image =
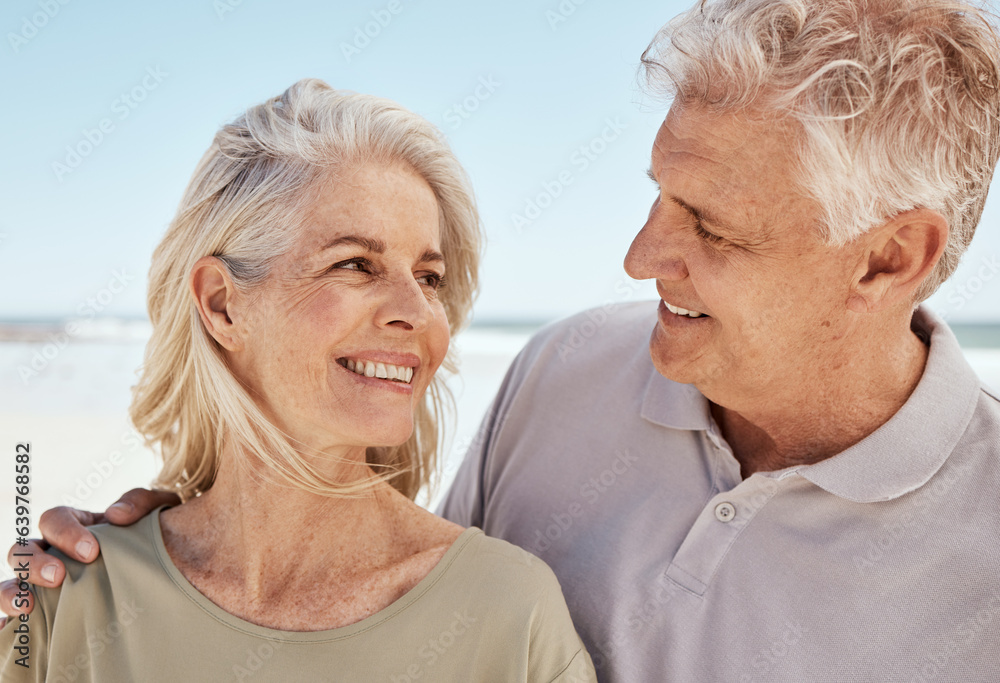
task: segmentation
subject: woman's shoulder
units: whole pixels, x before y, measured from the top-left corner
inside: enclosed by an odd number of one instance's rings
[[[523,549],[506,541],[488,536],[476,528],[469,528],[456,543],[464,543],[459,559],[451,569],[452,579],[446,586],[450,599],[441,599],[444,605],[456,600],[462,603],[462,615],[489,615],[489,631],[497,641],[516,648],[513,643],[520,643],[529,654],[526,665],[529,671],[528,680],[559,681],[596,681],[592,663],[575,629],[556,575],[543,560]]]
[[[48,551],[63,562],[66,569],[66,577],[61,588],[36,588],[36,594],[43,605],[53,609],[56,603],[66,603],[68,599],[75,601],[90,601],[103,594],[111,594],[111,584],[141,584],[148,581],[152,574],[161,572],[155,549],[151,524],[156,522],[155,515],[150,514],[130,526],[116,526],[108,524],[100,524],[88,527],[99,543],[100,551],[98,556],[92,563],[84,563],[71,558],[55,549]]]
[[[546,563],[535,555],[516,545],[504,540],[487,535],[480,529],[476,527],[470,527],[467,531],[469,550],[471,558],[497,570],[513,572],[524,577],[531,576],[540,578],[554,576]]]
[[[71,566],[78,572],[84,571],[89,567],[103,565],[107,568],[109,564],[114,567],[124,564],[133,566],[138,563],[156,562],[156,557],[153,524],[158,524],[156,511],[127,526],[118,526],[104,523],[91,526],[87,529],[97,538],[101,553],[93,563],[85,564],[71,559],[67,560],[67,571],[69,575]]]
[[[454,569],[460,580],[478,583],[484,590],[483,595],[494,596],[512,607],[518,603],[518,595],[524,599],[520,601],[530,606],[536,604],[539,599],[545,596],[557,597],[559,602],[563,601],[562,591],[554,573],[544,561],[527,551],[504,540],[488,536],[480,529],[471,526],[456,543],[464,543],[461,553],[461,561]]]

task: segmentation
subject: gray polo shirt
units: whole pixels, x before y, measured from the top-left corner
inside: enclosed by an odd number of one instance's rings
[[[604,682],[630,683],[646,681],[903,681],[1000,681],[1000,402],[973,373],[947,325],[922,308],[912,324],[931,344],[925,371],[914,393],[896,415],[862,442],[818,464],[741,477],[739,465],[710,414],[708,401],[693,386],[674,383],[657,374],[648,355],[648,340],[656,320],[655,303],[645,302],[607,311],[594,310],[546,328],[531,341],[514,362],[441,510],[444,517],[522,546],[544,559],[557,574],[576,624]]]

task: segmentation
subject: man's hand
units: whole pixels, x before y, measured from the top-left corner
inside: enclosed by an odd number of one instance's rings
[[[108,522],[117,525],[129,525],[139,520],[155,508],[165,504],[179,505],[181,499],[174,493],[134,489],[125,494],[102,514],[83,511],[67,507],[57,507],[43,513],[39,520],[39,528],[45,540],[29,539],[27,547],[14,545],[10,548],[7,558],[8,564],[13,568],[17,567],[13,552],[32,552],[30,575],[27,580],[30,584],[47,587],[56,587],[62,584],[65,577],[65,567],[59,559],[44,552],[51,547],[55,547],[69,557],[88,564],[96,559],[99,553],[98,541],[85,526]],[[9,616],[31,612],[34,605],[33,596],[29,595],[27,604],[18,608],[14,606],[15,596],[18,592],[17,581],[13,579],[0,583],[0,611]],[[0,628],[5,623],[5,619],[0,622]]]

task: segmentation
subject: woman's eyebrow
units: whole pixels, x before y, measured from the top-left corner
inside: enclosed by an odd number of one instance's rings
[[[363,236],[353,235],[345,235],[333,239],[319,249],[320,252],[333,248],[347,244],[359,246],[370,252],[378,254],[383,254],[387,249],[386,243],[378,239]],[[443,254],[436,250],[432,249],[428,249],[419,257],[419,262],[445,262]]]
[[[445,260],[443,254],[437,251],[432,249],[427,249],[421,256],[419,260],[420,263],[429,262],[444,262]]]
[[[350,244],[360,246],[370,252],[381,254],[386,251],[386,244],[380,240],[363,236],[351,235],[344,235],[336,238],[327,243],[318,250],[322,251],[346,244]]]

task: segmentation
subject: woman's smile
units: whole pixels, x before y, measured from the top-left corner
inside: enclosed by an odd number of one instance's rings
[[[412,381],[415,373],[420,364],[420,359],[417,355],[372,351],[353,354],[336,359],[337,364],[353,375],[361,385],[394,391],[406,395],[412,395],[413,391]]]

